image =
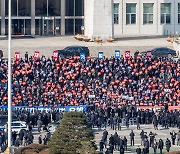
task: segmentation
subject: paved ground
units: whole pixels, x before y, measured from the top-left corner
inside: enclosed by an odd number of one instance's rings
[[[118,134],[119,135],[122,137],[126,136],[128,141],[128,151],[125,152],[125,154],[135,154],[135,153],[137,146],[140,146],[142,149],[141,142],[140,135],[139,135],[141,131],[136,129],[136,125],[130,125],[129,129],[126,129],[125,126],[122,126],[122,130],[120,131],[116,131]],[[172,139],[170,137],[170,132],[173,130],[175,130],[177,133],[178,129],[176,128],[164,129],[160,127],[159,126],[159,130],[154,130],[153,126],[151,125],[141,125],[141,129],[143,129],[148,135],[150,131],[157,134],[156,138],[157,140],[157,141],[161,138],[165,143],[166,138]],[[94,128],[95,140],[96,144],[98,147],[99,149],[99,143],[102,137],[103,129],[101,130],[96,129],[98,128]],[[43,139],[47,132],[43,131],[42,130],[40,134],[37,130],[37,128],[33,128],[34,142],[34,143],[38,143],[38,138],[41,133]],[[129,135],[131,131],[132,130],[133,130],[135,134],[135,146],[130,146],[130,140]],[[180,146],[173,145],[170,151],[180,151]],[[115,133],[115,131],[111,129],[109,128],[111,127],[107,127],[107,131],[109,132],[108,138],[109,140],[110,135]],[[150,154],[153,154],[153,150],[154,149],[150,148]],[[114,154],[119,154],[119,152],[117,151],[115,151]],[[165,147],[164,148],[163,152],[165,153],[166,152]],[[157,154],[159,151],[158,149]],[[104,151],[105,153],[105,150]]]
[[[119,49],[121,52],[121,54],[124,54],[124,51],[127,50],[134,52],[137,50],[141,51],[148,50],[152,49],[156,47],[168,47],[172,48],[172,44],[166,41],[166,37],[156,36],[137,36],[139,37],[133,36],[123,36],[116,38],[114,42],[112,43],[105,42],[101,44],[100,44],[93,42],[87,42],[79,41],[75,40],[73,36],[66,36],[62,37],[46,37],[26,38],[12,39],[12,50],[13,52],[18,51],[20,51],[22,57],[27,50],[31,56],[35,50],[39,50],[41,54],[50,57],[52,56],[52,52],[57,49],[62,49],[67,46],[72,45],[81,45],[88,46],[90,50],[91,55],[93,56],[97,56],[98,51],[104,51],[105,56],[109,57],[114,55],[114,50]],[[6,40],[0,40],[0,47],[4,52],[4,56],[7,57],[8,45],[8,41]]]
[[[126,136],[128,141],[128,151],[124,152],[127,154],[135,154],[135,151],[138,146],[140,146],[142,149],[141,142],[140,135],[139,135],[141,131],[136,129],[136,125],[132,125],[128,128],[130,129],[127,129],[124,127],[123,126],[121,131],[117,131],[118,135],[122,136],[120,137]],[[154,133],[159,134],[156,137],[157,142],[161,137],[165,143],[166,138],[167,138],[171,139],[170,134],[171,131],[174,130],[177,132],[179,130],[176,128],[164,129],[160,127],[159,126],[159,130],[154,130],[153,126],[151,125],[142,125],[141,128],[142,129],[149,134],[150,130],[151,131]],[[102,131],[98,131],[95,127],[94,132],[95,130],[95,140],[97,145],[99,146],[99,143],[102,137],[103,129]],[[135,145],[134,147],[130,146],[130,139],[129,135],[131,131],[132,130],[133,130],[135,134]],[[170,151],[180,151],[180,146],[173,145]],[[107,130],[109,133],[108,137],[109,139],[110,135],[115,133],[116,132],[108,127]],[[150,148],[150,154],[153,154],[153,150],[154,149]],[[119,152],[117,151],[113,154],[119,154]],[[164,148],[163,152],[166,152],[165,147]],[[157,152],[159,153],[159,149]]]

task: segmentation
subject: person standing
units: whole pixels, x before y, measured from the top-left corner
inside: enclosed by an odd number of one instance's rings
[[[42,144],[42,138],[41,134],[38,138],[38,143],[41,144]]]
[[[180,146],[180,129],[177,134],[177,146]]]
[[[108,130],[107,132],[106,128],[103,133],[102,140],[104,143],[105,148],[107,144],[107,142]]]
[[[155,135],[157,134],[155,134],[150,131],[149,135],[150,139],[150,147],[152,147],[153,142],[154,144]]]
[[[0,153],[3,145],[3,138],[1,132],[0,133]]]
[[[135,133],[134,135],[133,129],[130,134],[130,138],[131,146],[134,146],[134,139]]]
[[[39,118],[37,121],[38,132],[40,132],[41,131],[42,123],[41,119]]]
[[[26,52],[25,55],[25,61],[27,64],[28,60],[28,52]]]
[[[44,143],[42,144],[47,145],[47,136],[45,135],[44,139],[43,137],[43,141]]]
[[[116,130],[117,126],[117,117],[115,115],[113,118],[113,130]]]
[[[21,130],[19,132],[19,139],[20,145],[22,145],[24,136],[24,132],[25,131]]]
[[[167,137],[166,143],[165,141],[166,147],[167,152],[169,152],[171,147],[171,142]]]
[[[154,143],[152,145],[153,151],[154,149],[154,154],[158,153],[157,152],[158,144],[155,140]]]
[[[141,149],[138,145],[138,148],[136,150],[136,154],[141,154]]]
[[[118,125],[118,130],[121,130],[121,125],[122,121],[120,117],[119,116],[117,121]]]
[[[124,148],[126,152],[127,150],[127,139],[124,135],[123,143],[124,141]]]
[[[138,114],[137,119],[137,123],[136,121],[137,125],[137,130],[140,130],[140,120],[141,118]]]
[[[100,152],[103,152],[104,147],[104,143],[102,139],[100,142]]]
[[[156,115],[154,115],[153,120],[154,129],[157,130],[158,130],[158,119]]]
[[[176,135],[177,135],[174,130],[171,132],[170,133],[172,141],[172,145],[175,145]]]
[[[125,151],[123,146],[121,146],[120,149],[120,154],[124,154],[124,150]]]
[[[112,134],[111,135],[109,139],[109,146],[112,145],[114,146],[114,138]]]
[[[144,144],[145,134],[144,130],[142,130],[140,134],[141,138],[141,145],[143,145]]]
[[[149,153],[149,141],[147,137],[144,141],[144,152],[147,154]]]
[[[158,147],[160,150],[160,154],[162,154],[162,150],[164,146],[164,143],[162,139],[159,139]]]
[[[114,145],[110,145],[109,150],[110,148],[110,154],[113,154],[114,149]]]
[[[129,117],[127,113],[125,118],[126,120],[126,128],[129,128]]]

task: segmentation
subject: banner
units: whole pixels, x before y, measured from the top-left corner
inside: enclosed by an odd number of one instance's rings
[[[120,58],[120,50],[115,50],[115,57],[116,59]]]
[[[103,59],[103,52],[98,52],[98,58],[99,60]]]
[[[68,112],[72,111],[85,112],[87,110],[87,106],[85,105],[82,105],[78,106],[68,106],[54,107],[50,107],[36,106],[32,107],[24,106],[12,106],[12,110],[17,109],[25,109],[30,112],[34,112],[34,110],[37,110],[49,112],[51,110],[56,110]],[[8,108],[7,106],[0,106],[1,109],[4,110]]]
[[[80,61],[85,61],[85,53],[84,52],[80,52]]]
[[[146,57],[150,57],[151,59],[152,55],[151,51],[147,51],[146,56]]]
[[[127,50],[125,52],[125,58],[128,59],[130,58],[130,52],[131,51]]]
[[[34,60],[39,60],[39,56],[40,52],[39,51],[35,51],[34,54]]]
[[[21,60],[20,59],[20,52],[15,52],[14,60],[17,61]]]
[[[54,50],[56,51],[53,51],[53,59],[56,60],[58,59],[58,50]]]
[[[137,109],[141,110],[142,109],[147,110],[145,109],[149,109],[152,110],[152,108],[155,112],[155,110],[159,110],[165,106],[137,106]],[[180,106],[170,106],[168,107],[169,111],[173,110],[177,109],[175,110],[180,110]]]

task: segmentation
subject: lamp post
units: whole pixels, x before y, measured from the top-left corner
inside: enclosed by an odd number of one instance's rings
[[[11,0],[9,0],[8,10],[9,8],[8,15],[8,147],[10,151],[11,149],[11,135],[12,137],[11,132],[11,123],[12,119],[10,118],[12,118],[11,113],[11,104],[12,100],[11,91]]]

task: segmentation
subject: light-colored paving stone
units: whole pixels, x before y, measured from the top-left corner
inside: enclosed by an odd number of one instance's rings
[[[52,52],[57,49],[62,49],[67,46],[74,45],[81,45],[89,47],[90,51],[90,53],[93,57],[97,57],[98,51],[104,51],[104,55],[108,57],[114,56],[114,50],[119,49],[123,55],[125,50],[129,50],[132,51],[132,54],[137,50],[141,51],[150,50],[156,47],[168,47],[172,48],[172,44],[167,42],[165,36],[164,38],[159,36],[137,36],[139,37],[133,36],[121,36],[115,39],[114,43],[109,43],[107,42],[100,44],[93,42],[87,42],[79,41],[75,40],[73,36],[66,36],[62,37],[38,37],[34,38],[18,39],[12,39],[12,52],[19,51],[20,51],[21,55],[22,58],[27,50],[30,55],[33,55],[33,52],[36,50],[40,51],[40,54],[43,55],[50,57],[52,56]],[[8,41],[6,40],[0,40],[0,47],[4,52],[4,56],[7,57],[8,45]]]

